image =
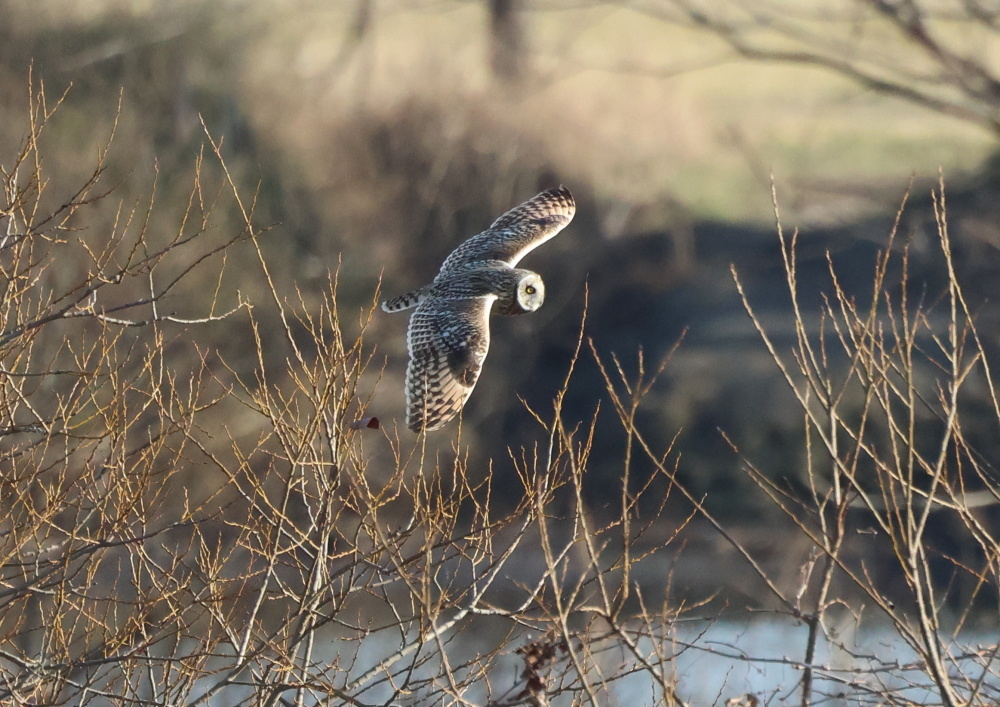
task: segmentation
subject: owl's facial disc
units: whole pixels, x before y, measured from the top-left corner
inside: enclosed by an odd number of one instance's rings
[[[525,276],[518,282],[517,298],[518,304],[526,311],[535,311],[541,306],[544,300],[544,284],[539,276],[535,274]]]

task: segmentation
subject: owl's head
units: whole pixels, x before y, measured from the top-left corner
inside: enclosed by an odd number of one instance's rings
[[[519,269],[513,301],[506,303],[501,303],[500,313],[510,315],[521,314],[537,310],[544,303],[545,288],[541,277],[536,273]]]

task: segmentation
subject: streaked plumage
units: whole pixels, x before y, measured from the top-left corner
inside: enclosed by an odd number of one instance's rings
[[[489,317],[491,313],[512,315],[535,311],[544,301],[544,283],[536,273],[514,267],[524,255],[554,236],[571,221],[575,212],[575,201],[567,188],[561,186],[541,193],[498,218],[488,229],[466,241],[448,256],[431,284],[381,303],[385,311],[400,311],[415,307],[408,326],[407,341],[410,358],[406,378],[406,424],[412,431],[433,430],[442,426],[461,410],[477,382],[490,342]]]

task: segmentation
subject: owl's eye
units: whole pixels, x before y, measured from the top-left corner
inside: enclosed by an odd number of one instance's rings
[[[525,287],[525,292],[530,295],[535,294],[536,290],[537,289],[533,286],[529,285]]]

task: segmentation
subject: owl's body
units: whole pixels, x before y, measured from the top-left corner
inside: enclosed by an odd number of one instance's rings
[[[463,243],[448,256],[430,285],[381,303],[385,311],[399,311],[415,307],[407,332],[409,359],[406,378],[406,424],[412,431],[433,430],[442,426],[461,410],[477,382],[490,342],[489,317],[491,313],[512,315],[535,311],[544,301],[544,283],[537,273],[514,267],[525,254],[554,236],[571,221],[575,212],[575,201],[565,186],[543,192],[505,214],[486,230]]]

